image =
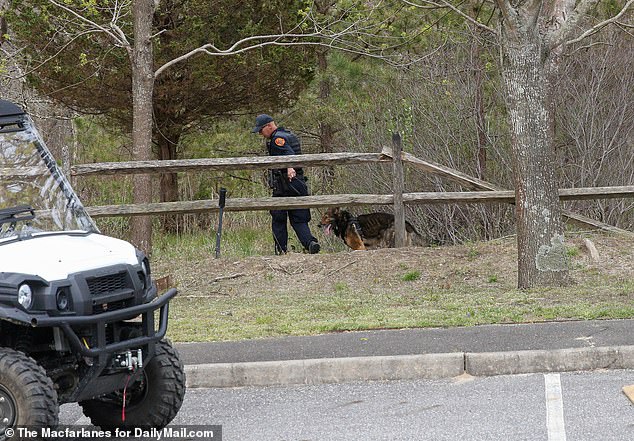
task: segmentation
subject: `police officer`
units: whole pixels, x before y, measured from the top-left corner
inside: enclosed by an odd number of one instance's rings
[[[276,254],[285,254],[287,250],[288,235],[287,226],[287,219],[289,219],[292,227],[304,248],[311,254],[317,254],[320,250],[320,245],[309,229],[308,223],[311,219],[310,209],[294,209],[292,210],[271,210],[272,222],[272,231],[275,243]],[[269,156],[294,155],[301,154],[300,142],[296,136],[282,127],[278,127],[271,116],[264,114],[257,116],[253,133],[258,133],[267,139],[267,147]],[[269,170],[269,185],[273,190],[273,197],[308,196],[308,189],[302,168],[289,167],[282,169]]]

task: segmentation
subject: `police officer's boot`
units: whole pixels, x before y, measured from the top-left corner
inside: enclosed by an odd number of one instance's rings
[[[308,250],[309,254],[316,254],[320,252],[320,247],[319,243],[315,241],[311,241],[308,247]]]

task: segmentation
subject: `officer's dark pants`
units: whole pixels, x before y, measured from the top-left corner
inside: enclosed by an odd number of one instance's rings
[[[317,240],[312,234],[307,223],[311,220],[310,209],[294,209],[292,210],[271,210],[272,222],[272,230],[275,243],[275,248],[276,254],[287,253],[288,234],[287,221],[289,219],[291,225],[303,247],[307,250],[310,243]],[[276,189],[273,194],[274,197],[283,197],[308,196],[308,191],[307,186],[303,178],[295,178],[281,189]]]

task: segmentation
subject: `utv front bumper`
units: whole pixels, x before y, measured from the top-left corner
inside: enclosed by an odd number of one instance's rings
[[[177,295],[177,290],[173,288],[148,303],[93,315],[75,316],[51,316],[44,313],[29,313],[17,308],[8,308],[0,306],[0,318],[12,322],[39,328],[50,327],[58,327],[63,331],[73,349],[87,357],[98,357],[102,355],[108,355],[128,349],[141,347],[161,340],[166,334],[168,323],[169,301]],[[138,316],[142,317],[142,335],[121,341],[109,342],[106,331],[107,325],[125,320],[129,320]],[[96,342],[90,347],[83,341],[74,329],[88,326],[96,330]],[[160,308],[159,320],[159,327],[155,331],[154,320],[154,312]]]

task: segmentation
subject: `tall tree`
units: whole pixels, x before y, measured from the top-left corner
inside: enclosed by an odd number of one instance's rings
[[[132,77],[133,126],[132,131],[133,157],[138,160],[151,160],[152,121],[153,96],[154,88],[152,30],[152,18],[154,10],[154,0],[133,0],[133,20],[134,44],[130,52]],[[135,244],[150,254],[152,247],[152,225],[151,218],[147,216],[133,218],[131,225],[131,236]],[[133,189],[134,199],[138,203],[148,203],[152,202],[151,183],[150,175],[141,175],[135,177]]]
[[[518,286],[524,288],[539,285],[559,285],[567,283],[568,265],[563,240],[564,236],[554,163],[554,117],[552,105],[552,85],[557,76],[561,58],[567,45],[573,41],[591,34],[610,23],[615,23],[631,4],[629,0],[617,15],[592,27],[585,25],[586,31],[580,32],[589,10],[598,4],[600,0],[582,0],[578,2],[563,0],[516,2],[508,0],[497,0],[502,18],[500,40],[503,55],[502,64],[503,79],[508,98],[507,103],[512,133],[512,146],[514,163],[518,238]]]
[[[408,4],[418,7],[442,7],[455,12],[472,24],[496,36],[501,49],[501,70],[512,140],[512,153],[516,198],[516,219],[518,243],[518,286],[525,289],[534,286],[565,285],[568,281],[568,263],[564,243],[564,231],[558,194],[558,184],[555,171],[553,142],[554,126],[552,103],[553,83],[557,77],[561,58],[567,46],[588,36],[621,19],[634,0],[629,0],[619,8],[614,16],[593,25],[586,14],[602,0],[531,0],[525,1],[495,0],[499,16],[498,30],[488,26],[461,10],[460,6],[446,0],[436,2],[403,0]]]
[[[188,131],[214,122],[215,118],[245,112],[272,112],[289,104],[311,79],[314,65],[310,48],[289,49],[277,47],[264,48],[228,58],[198,56],[155,75],[156,69],[180,55],[189,48],[210,40],[223,45],[254,34],[268,34],[295,27],[299,18],[298,11],[302,3],[296,0],[277,0],[265,3],[249,0],[212,2],[201,0],[165,0],[154,10],[155,2],[148,3],[152,8],[150,19],[144,18],[146,25],[151,25],[144,47],[154,46],[154,58],[144,58],[155,78],[152,111],[154,122],[152,137],[156,158],[175,160],[182,151],[179,141]],[[139,22],[133,20],[143,2],[102,2],[98,4],[81,0],[58,2],[54,0],[28,0],[14,4],[11,23],[17,39],[22,43],[32,69],[29,79],[36,88],[54,99],[82,112],[101,113],[130,131],[133,119],[133,93],[139,88],[130,84],[130,79],[148,81],[148,72],[136,72],[143,67],[131,58],[132,40],[136,45]],[[163,174],[160,180],[160,201],[178,200],[177,174]],[[30,31],[34,28],[41,29],[37,34]],[[136,136],[141,132],[136,129],[131,132]]]

